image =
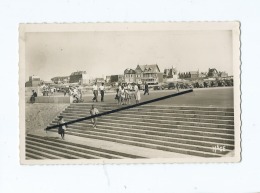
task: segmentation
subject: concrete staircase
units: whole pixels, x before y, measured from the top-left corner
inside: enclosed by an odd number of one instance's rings
[[[90,120],[87,120],[69,125],[65,135],[76,136],[82,138],[114,142],[121,144],[165,151],[203,157],[220,157],[230,153],[234,150],[234,108],[202,107],[161,106],[149,105],[138,107],[99,117],[96,130],[92,126]],[[42,137],[38,137],[31,135],[27,135],[26,144],[26,152],[28,157],[36,159],[47,158],[51,159],[66,158],[70,159],[85,158],[89,159],[108,158],[121,158],[125,157],[138,158],[138,156],[125,154],[123,148],[121,152],[110,152],[100,149],[91,150],[91,147],[80,147],[75,140],[74,144],[64,141],[55,139],[46,140]],[[81,103],[77,104],[72,104],[64,110],[61,114],[66,122],[69,121],[89,116],[90,103]],[[118,108],[120,107],[115,104],[110,104],[96,103],[95,105],[101,113]],[[62,153],[53,147],[64,147]],[[56,125],[58,119],[56,117],[50,125]],[[49,131],[57,133],[56,128]],[[42,154],[37,153],[35,152],[41,152]]]
[[[90,146],[78,143],[69,142],[56,137],[45,137],[37,135],[31,134],[27,134],[26,139],[26,159],[114,159],[133,158],[131,159],[140,158],[144,158],[139,156],[138,156],[120,152],[116,151],[112,151],[107,149]]]

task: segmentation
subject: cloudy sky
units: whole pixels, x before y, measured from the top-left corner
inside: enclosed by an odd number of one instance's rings
[[[38,75],[43,80],[49,80],[55,76],[66,76],[77,70],[85,70],[92,77],[100,77],[115,74],[122,74],[126,68],[134,68],[139,64],[158,64],[161,71],[165,68],[173,66],[177,67],[177,70],[182,72],[195,70],[206,71],[210,68],[215,68],[220,71],[225,71],[232,75],[232,35],[231,31],[210,31],[205,31],[141,31],[99,32],[54,32],[26,33],[25,46],[26,81],[30,75]]]

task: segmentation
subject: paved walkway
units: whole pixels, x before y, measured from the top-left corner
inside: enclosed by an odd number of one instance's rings
[[[196,106],[219,107],[228,107],[233,108],[234,104],[233,87],[216,87],[214,88],[208,88],[194,89],[193,92],[164,100],[153,103],[155,105],[161,105],[182,106]],[[143,95],[143,92],[141,92],[141,102],[161,97],[167,95],[171,94],[176,93],[176,90],[164,90],[160,91],[150,91],[150,95]],[[105,93],[105,98],[104,96],[105,103],[115,103],[116,105],[117,101],[113,98],[115,98],[115,93]],[[83,96],[84,102],[92,102],[93,95],[92,94],[86,94]],[[54,95],[56,96],[50,96],[50,98],[60,98],[62,103],[64,96]],[[135,103],[135,101],[134,97],[132,97],[131,101],[131,105]],[[98,96],[99,102],[100,100],[100,93]],[[52,103],[55,103],[55,100],[52,100]],[[69,102],[68,96],[67,98],[67,102]]]

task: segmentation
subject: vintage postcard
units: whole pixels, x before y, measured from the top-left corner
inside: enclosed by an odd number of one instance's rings
[[[20,158],[21,164],[84,164],[125,163],[210,163],[237,162],[241,161],[240,78],[240,22],[179,22],[151,23],[99,23],[65,24],[19,24],[19,78],[20,146]]]

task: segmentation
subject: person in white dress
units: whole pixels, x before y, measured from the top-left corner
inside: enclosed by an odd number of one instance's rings
[[[121,98],[121,104],[124,105],[125,103],[125,91],[124,86],[121,86],[120,94]]]
[[[98,102],[98,90],[97,83],[95,82],[92,89],[93,89],[94,98],[92,99],[93,103],[94,101]]]
[[[140,102],[141,98],[140,90],[138,85],[136,85],[134,86],[135,94],[136,104],[138,104]]]

